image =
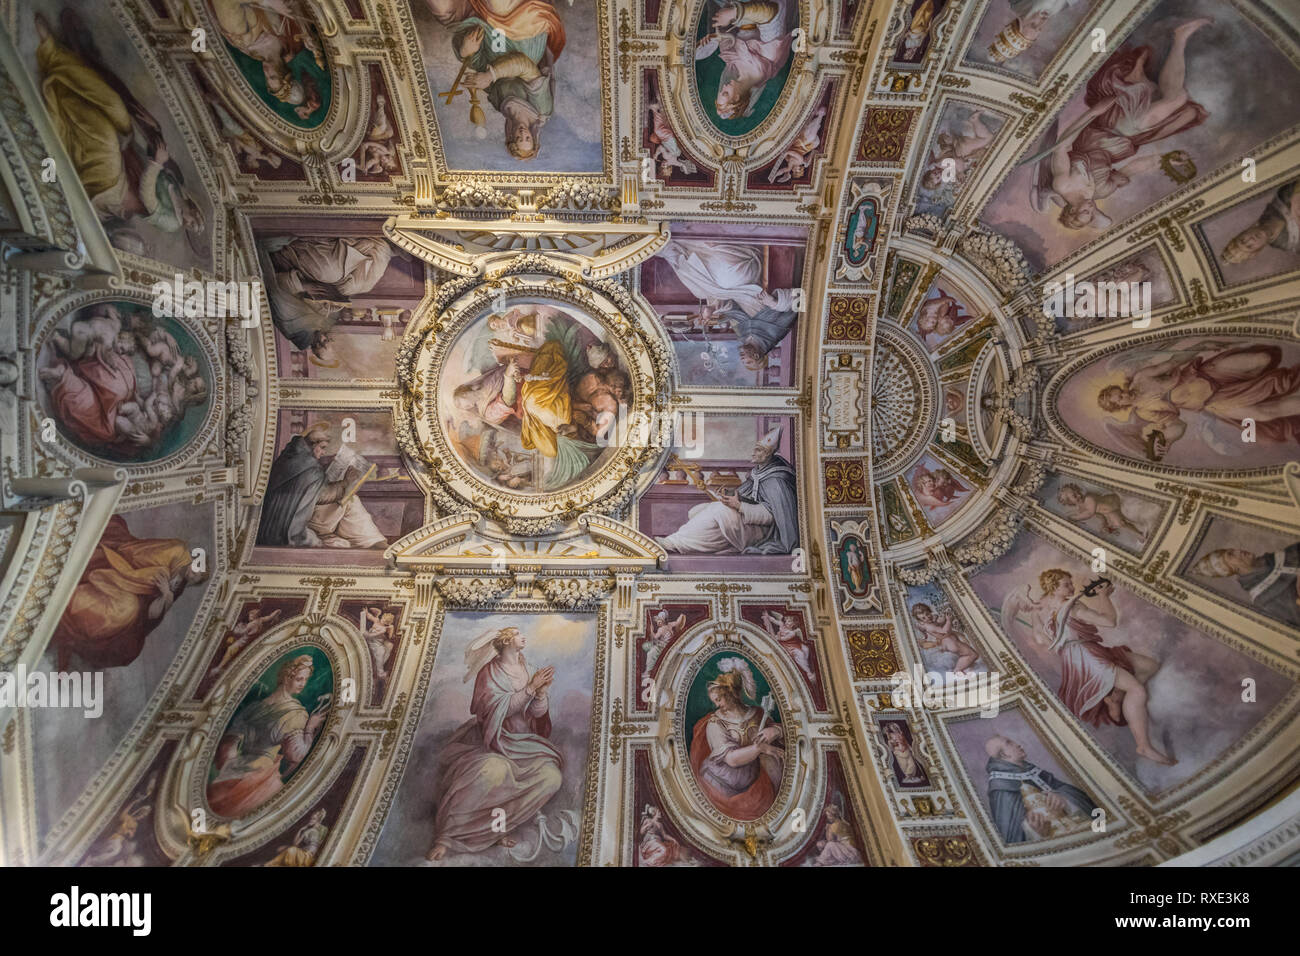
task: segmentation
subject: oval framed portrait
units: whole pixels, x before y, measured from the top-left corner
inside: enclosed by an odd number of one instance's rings
[[[313,753],[330,714],[335,695],[335,667],[329,655],[317,644],[300,644],[276,656],[251,683],[223,729],[208,767],[205,793],[208,808],[223,817],[237,820],[258,810],[287,788]]]
[[[685,716],[677,735],[691,788],[699,803],[714,816],[742,823],[761,822],[775,815],[793,780],[791,737],[787,726],[785,698],[775,686],[770,674],[747,654],[735,647],[706,652],[691,665],[683,682],[677,710]]]

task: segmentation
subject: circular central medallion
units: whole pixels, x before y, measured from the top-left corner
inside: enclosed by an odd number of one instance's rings
[[[448,283],[438,292],[439,313],[410,325],[398,359],[399,380],[405,388],[397,417],[397,436],[439,511],[477,509],[516,534],[548,534],[583,512],[613,513],[626,505],[642,467],[658,455],[670,433],[668,407],[668,349],[657,335],[652,316],[619,285],[550,271],[541,257],[523,256],[514,265],[481,280],[471,278]]]
[[[632,404],[632,384],[626,353],[597,319],[583,310],[534,295],[494,303],[506,308],[482,310],[465,325],[453,343],[437,386],[438,412],[450,444],[462,463],[487,483],[503,490],[529,493],[562,492],[595,473],[611,458]]]

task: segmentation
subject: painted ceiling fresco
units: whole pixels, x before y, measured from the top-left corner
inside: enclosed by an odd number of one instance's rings
[[[1158,864],[1198,850],[1286,792],[1300,774],[1300,98],[1300,11],[1287,0],[108,0],[0,0],[0,315],[0,516],[0,862],[85,865],[858,866]],[[33,706],[25,674],[79,675],[85,706]]]

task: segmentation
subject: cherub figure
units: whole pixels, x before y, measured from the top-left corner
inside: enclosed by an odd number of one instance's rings
[[[978,651],[962,639],[960,624],[953,615],[946,613],[937,613],[926,603],[918,603],[912,607],[911,613],[917,628],[925,634],[928,639],[918,641],[921,647],[927,649],[938,649],[956,655],[957,660],[952,671],[956,674],[965,673],[979,658]]]
[[[1077,484],[1070,483],[1062,486],[1058,492],[1057,500],[1066,510],[1066,516],[1075,521],[1082,523],[1094,517],[1100,517],[1105,532],[1114,533],[1123,528],[1130,530],[1141,538],[1145,538],[1147,529],[1124,514],[1120,494],[1086,492]]]

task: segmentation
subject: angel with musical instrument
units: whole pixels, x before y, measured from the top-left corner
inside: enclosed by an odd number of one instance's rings
[[[1120,618],[1112,598],[1114,585],[1105,577],[1091,581],[1079,592],[1069,571],[1050,567],[1039,575],[1040,598],[1033,600],[1028,584],[1023,591],[1014,588],[1005,599],[1000,613],[1005,631],[1026,649],[1044,648],[1059,654],[1062,679],[1056,694],[1074,715],[1096,727],[1106,724],[1129,727],[1139,756],[1163,766],[1177,763],[1151,743],[1147,683],[1160,667],[1159,661],[1128,646],[1103,644],[1099,627],[1116,628]]]

